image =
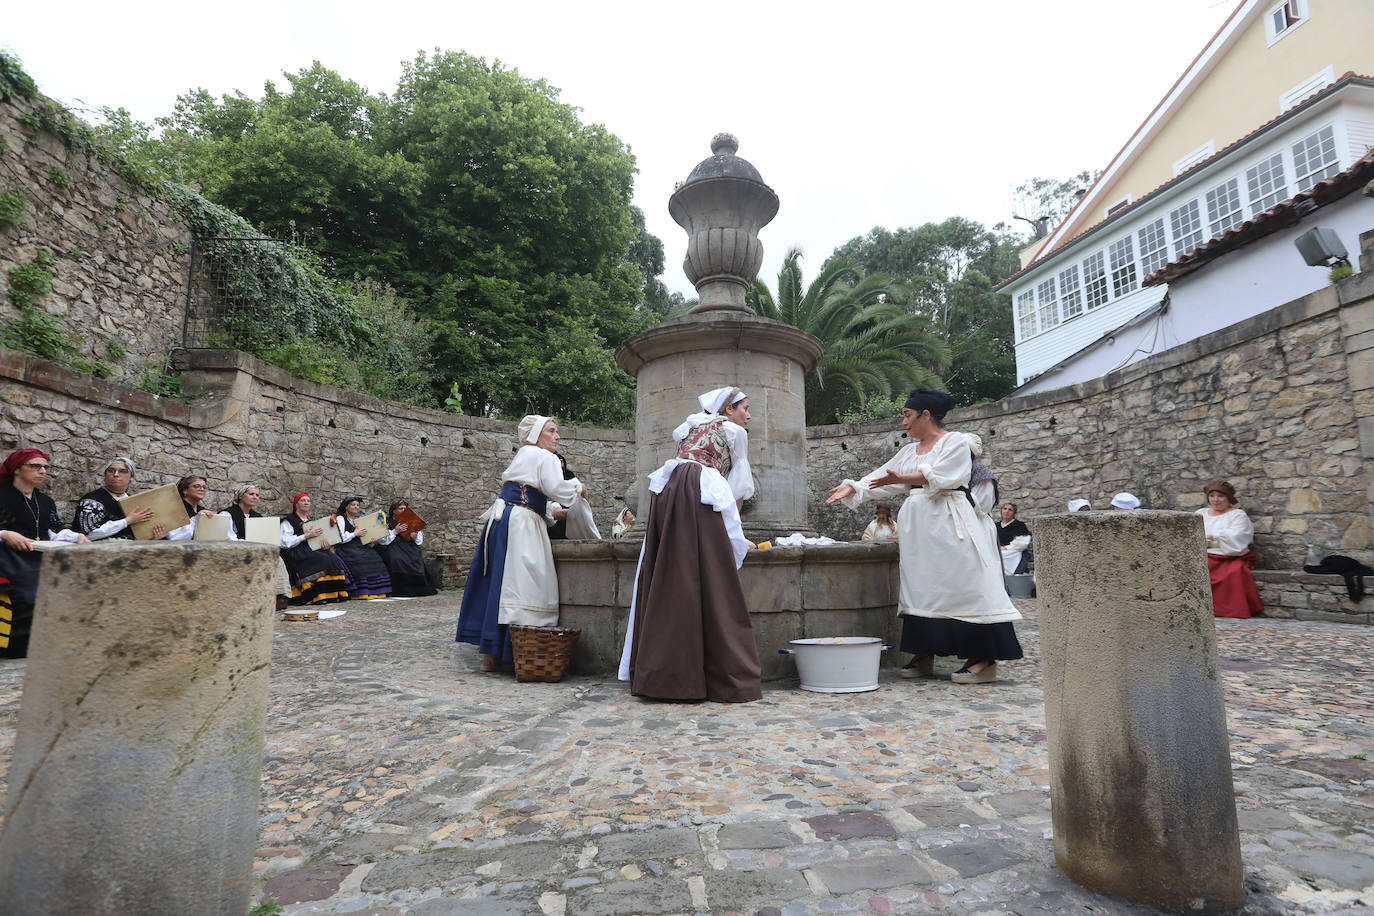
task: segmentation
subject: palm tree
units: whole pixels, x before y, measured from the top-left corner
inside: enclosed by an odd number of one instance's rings
[[[756,280],[746,295],[746,304],[758,314],[796,327],[818,337],[826,348],[820,364],[804,380],[808,424],[836,423],[842,411],[861,407],[872,397],[901,399],[911,387],[937,387],[942,383],[934,367],[942,366],[947,356],[947,346],[929,331],[925,318],[907,313],[897,302],[900,288],[884,274],[864,275],[852,261],[833,257],[810,285],[803,288],[800,248],[789,249],[778,275],[776,299],[764,283]]]

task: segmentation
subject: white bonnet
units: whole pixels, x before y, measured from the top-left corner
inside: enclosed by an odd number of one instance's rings
[[[519,438],[522,443],[536,444],[545,425],[550,421],[550,417],[538,415],[527,415],[519,422],[518,429]]]

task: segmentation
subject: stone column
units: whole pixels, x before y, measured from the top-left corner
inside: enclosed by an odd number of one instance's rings
[[[1243,874],[1202,522],[1190,512],[1112,511],[1041,517],[1034,522],[1055,853],[1060,869],[1087,888],[1153,904],[1216,913],[1244,903]]]
[[[6,911],[37,916],[64,914],[185,913],[243,916],[250,902],[274,608],[275,550],[266,545],[205,542],[173,545],[164,541],[73,545],[44,556],[0,845],[0,898]]]

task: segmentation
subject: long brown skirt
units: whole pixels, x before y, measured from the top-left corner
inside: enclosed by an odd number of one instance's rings
[[[761,668],[747,608],[723,517],[700,500],[700,465],[685,462],[676,467],[662,492],[652,497],[638,579],[630,669],[631,692],[636,695],[663,699],[744,702],[761,699]]]

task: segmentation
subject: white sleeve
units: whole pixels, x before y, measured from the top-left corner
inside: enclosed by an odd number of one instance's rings
[[[731,468],[726,479],[737,500],[751,499],[755,491],[752,472],[748,459],[748,437],[746,429],[727,420],[722,426],[730,446]]]
[[[582,483],[576,478],[564,479],[561,465],[551,451],[543,450],[544,454],[539,457],[536,469],[538,488],[545,496],[550,503],[556,502],[565,505],[571,504],[574,498],[581,493]]]
[[[388,533],[383,537],[376,540],[373,544],[383,546],[391,544],[396,539],[397,535],[395,529],[388,529]]]
[[[418,548],[422,544],[423,536],[423,531],[415,531],[413,541]]]
[[[86,534],[89,540],[94,541],[106,538],[116,534],[128,527],[128,523],[127,518],[119,518],[110,520]]]
[[[235,541],[240,540],[234,527],[232,517],[227,510],[217,513],[217,515],[230,518],[231,523],[228,532],[228,540]]]
[[[81,535],[77,532],[71,529],[63,529],[60,531],[55,531],[49,530],[47,539],[53,541],[72,542],[76,542]]]
[[[302,535],[296,535],[288,520],[283,519],[280,526],[281,536],[281,546],[284,548],[292,548],[307,539]]]
[[[340,534],[342,543],[350,542],[356,538],[356,533],[348,531],[345,520],[343,516],[336,516],[335,521],[335,526],[338,530]]]
[[[926,477],[928,490],[951,490],[968,484],[972,470],[972,457],[967,438],[958,433],[949,433],[938,445],[918,461],[917,469]]]
[[[1253,524],[1243,510],[1235,509],[1219,520],[1223,523],[1217,530],[1211,552],[1228,556],[1239,556],[1247,553],[1253,540],[1254,531]]]
[[[196,529],[196,521],[198,517],[198,513],[190,518],[189,522],[185,525],[167,532],[166,537],[167,540],[177,542],[192,540]]]

